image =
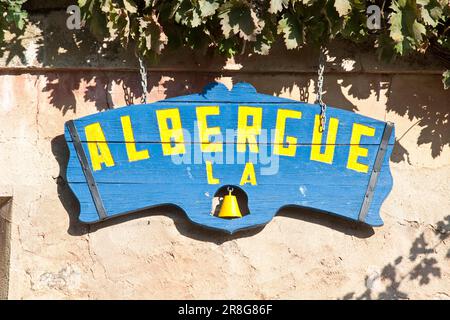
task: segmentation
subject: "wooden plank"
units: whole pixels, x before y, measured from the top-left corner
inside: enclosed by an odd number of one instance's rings
[[[247,160],[253,160],[255,171],[258,176],[258,183],[264,183],[267,179],[267,183],[275,185],[286,181],[297,183],[301,176],[303,181],[313,179],[319,175],[332,176],[350,179],[352,184],[357,179],[362,178],[367,187],[369,175],[359,173],[347,168],[347,162],[350,146],[337,145],[334,149],[334,155],[332,164],[310,160],[311,146],[298,146],[296,157],[277,156],[273,154],[273,146],[268,146],[266,155],[246,153],[240,155],[233,147],[233,155],[229,160],[241,158],[246,160],[227,164],[227,155],[222,154],[211,155],[212,166],[214,175],[218,177],[238,177],[234,183],[238,183]],[[206,175],[205,162],[208,154],[201,153],[199,145],[191,145],[191,156],[187,152],[183,157],[187,163],[179,165],[178,157],[164,156],[160,144],[139,143],[136,148],[140,150],[148,150],[150,157],[144,160],[130,162],[127,157],[125,143],[108,143],[109,149],[114,160],[114,167],[103,166],[102,170],[94,171],[95,180],[99,183],[149,183],[149,176],[156,180],[160,178],[167,182],[182,183],[183,181],[201,184],[206,183]],[[71,159],[68,169],[71,173],[68,182],[85,182],[83,171],[75,171],[78,166],[76,153],[71,152]],[[371,172],[378,149],[378,145],[360,145],[368,151],[368,158],[361,157],[358,162],[368,164],[368,172]],[[342,181],[337,180],[326,182],[332,184],[341,185]],[[268,174],[259,176],[261,170]],[[81,143],[86,151],[87,143]],[[119,174],[124,171],[127,174]]]
[[[229,91],[224,85],[220,84],[205,90],[205,93],[173,98],[147,105],[130,106],[103,112],[79,119],[74,121],[80,134],[81,141],[87,141],[84,131],[85,126],[99,122],[105,134],[106,140],[110,142],[120,142],[125,141],[120,118],[124,116],[129,116],[133,129],[134,137],[136,142],[160,142],[167,143],[171,141],[161,140],[156,114],[156,110],[178,109],[182,123],[182,127],[186,132],[185,140],[195,143],[199,142],[197,123],[196,108],[202,106],[219,106],[221,114],[208,116],[208,126],[213,127],[220,127],[223,136],[227,129],[237,129],[239,107],[248,106],[262,109],[262,128],[267,129],[268,136],[275,128],[278,109],[292,110],[301,112],[301,119],[286,119],[286,134],[296,138],[298,144],[311,144],[314,127],[314,117],[320,113],[320,106],[303,103],[288,99],[257,93],[246,85],[236,85],[233,91]],[[329,107],[327,114],[328,118],[334,118],[339,119],[338,131],[335,144],[349,144],[354,122],[376,129],[373,137],[363,137],[362,144],[379,144],[384,128],[384,122],[369,118],[348,111]],[[222,139],[216,140],[228,143],[236,143],[235,139]],[[70,141],[70,137],[65,137]],[[393,144],[393,140],[389,142]]]
[[[129,115],[131,121],[136,142],[171,142],[166,140],[161,140],[155,111],[175,108],[179,110],[182,121],[182,128],[191,134],[190,142],[199,143],[198,135],[192,134],[198,132],[196,116],[195,112],[197,107],[218,104],[217,102],[207,104],[191,102],[192,103],[177,106],[160,103],[152,104],[150,108],[145,105],[141,105],[130,107],[125,107],[111,111],[107,111],[83,120],[74,120],[80,132],[80,141],[87,141],[84,130],[87,125],[98,122],[104,131],[109,133],[105,138],[110,142],[125,142],[120,117]],[[363,119],[358,115],[351,113],[352,117],[347,118],[345,114],[350,112],[341,110],[337,111],[330,108],[327,113],[328,118],[336,118],[340,120],[335,144],[349,144],[353,123],[358,123],[375,129],[375,137],[365,138],[364,144],[379,144],[384,127],[384,123],[377,120]],[[311,144],[314,126],[314,117],[320,113],[320,108],[314,105],[294,104],[290,105],[284,105],[284,109],[302,112],[302,119],[286,119],[286,134],[297,138],[298,144]],[[208,126],[213,127],[220,127],[222,135],[226,135],[226,130],[237,130],[238,118],[238,109],[240,105],[233,103],[220,103],[220,115],[208,117]],[[247,103],[244,105],[263,109],[262,120],[262,127],[267,129],[268,136],[275,128],[278,106],[266,104]],[[235,143],[235,140],[221,139],[217,142]]]
[[[151,104],[121,108],[73,120],[81,138],[80,146],[89,159],[89,165],[108,218],[140,210],[161,204],[172,203],[184,209],[189,219],[197,224],[229,232],[250,228],[267,223],[281,207],[288,205],[306,207],[351,219],[357,220],[363,204],[368,184],[373,184],[374,194],[365,206],[366,214],[364,222],[374,226],[382,225],[379,209],[392,187],[392,178],[389,171],[389,158],[394,142],[394,133],[387,135],[386,154],[376,162],[386,123],[342,110],[329,107],[327,112],[329,123],[332,117],[339,121],[335,141],[326,141],[329,128],[322,133],[322,140],[313,143],[313,134],[317,134],[315,126],[315,117],[321,112],[319,107],[281,98],[260,94],[248,84],[237,84],[230,92],[224,85],[209,85],[201,94],[178,97]],[[221,113],[208,116],[207,123],[208,128],[217,127],[224,131],[238,128],[241,107],[259,108],[262,115],[261,129],[272,133],[267,136],[261,134],[248,144],[239,142],[235,135],[223,137],[212,141],[220,143],[221,151],[211,153],[201,149],[205,146],[198,131],[197,113],[200,106],[217,106]],[[80,202],[80,220],[89,224],[100,220],[71,136],[66,127],[66,138],[70,152],[67,174],[69,184]],[[211,215],[212,200],[217,191],[228,184],[242,190],[248,199],[249,214],[239,219],[222,219]],[[165,155],[164,148],[175,145],[169,136],[161,134],[157,116],[158,110],[176,109],[180,116],[184,139],[182,155]],[[301,119],[292,117],[286,119],[283,141],[289,136],[297,141],[289,145],[296,150],[289,155],[276,155],[275,149],[284,143],[275,144],[273,131],[277,126],[277,117],[280,109],[301,113]],[[321,153],[332,150],[332,160],[316,159],[311,155],[318,145]],[[86,126],[100,125],[102,134],[93,139],[86,135]],[[98,162],[94,167],[94,156],[107,150],[109,161]],[[377,181],[371,183],[371,174],[375,163],[381,167]],[[351,140],[357,126],[365,128],[359,139]],[[125,130],[122,117],[129,118],[131,127]],[[253,127],[255,119],[251,116],[244,124]],[[141,157],[136,159],[128,152],[141,153]],[[168,130],[175,125],[172,120],[167,123]],[[359,167],[349,164],[357,162]]]

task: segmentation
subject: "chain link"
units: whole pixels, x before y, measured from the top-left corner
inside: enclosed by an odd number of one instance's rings
[[[140,80],[142,90],[142,94],[141,101],[142,104],[146,104],[147,102],[147,72],[143,61],[140,55],[138,53],[137,56],[139,62],[141,81]]]
[[[322,132],[325,130],[326,122],[326,109],[327,107],[325,103],[324,103],[322,99],[323,92],[323,77],[325,66],[325,61],[326,49],[323,45],[320,48],[319,62],[318,71],[317,90],[316,103],[318,103],[319,104],[321,108],[320,121],[319,131]]]

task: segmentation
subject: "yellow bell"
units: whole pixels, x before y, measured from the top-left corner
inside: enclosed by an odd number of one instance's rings
[[[240,211],[236,196],[232,195],[233,188],[228,187],[230,188],[226,189],[228,190],[229,194],[224,196],[221,207],[219,212],[218,217],[223,218],[242,218],[242,215]]]

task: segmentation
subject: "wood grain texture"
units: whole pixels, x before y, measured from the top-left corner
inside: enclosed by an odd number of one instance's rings
[[[108,218],[140,210],[157,205],[170,203],[181,207],[192,222],[231,233],[268,223],[282,206],[293,205],[310,208],[357,221],[386,123],[344,110],[328,107],[327,117],[339,119],[333,159],[331,164],[311,160],[312,137],[314,130],[314,117],[320,113],[320,106],[258,93],[249,83],[237,83],[231,91],[221,84],[214,83],[207,86],[202,93],[172,98],[150,104],[125,107],[88,116],[74,121],[85,153],[89,155],[84,127],[98,121],[103,131],[115,165],[92,171]],[[251,153],[248,146],[245,153],[237,153],[236,136],[227,136],[214,141],[223,143],[223,152],[201,153],[196,120],[196,110],[197,106],[218,106],[221,114],[208,117],[208,127],[221,127],[222,134],[227,129],[237,129],[239,106],[254,106],[262,109],[262,129],[268,131],[269,137],[258,136],[259,153]],[[70,152],[67,174],[69,184],[80,203],[80,220],[87,223],[93,223],[100,220],[78,159],[73,142],[66,126],[65,136]],[[178,108],[184,133],[186,153],[182,156],[163,156],[162,145],[172,142],[161,140],[155,110]],[[226,185],[232,185],[240,188],[247,194],[250,213],[239,219],[227,220],[211,215],[212,200],[218,189]],[[364,222],[373,226],[383,225],[379,212],[382,203],[392,188],[392,178],[389,168],[389,160],[395,137],[394,130],[391,135],[368,214]],[[276,125],[277,112],[280,108],[302,112],[302,119],[287,119],[284,133],[297,139],[295,156],[275,156],[272,132]],[[359,162],[368,165],[368,173],[358,172],[347,168],[352,130],[355,122],[375,129],[374,136],[362,136],[359,146],[368,150],[367,157],[360,157]],[[133,141],[125,141],[120,120],[121,116],[129,116],[132,125],[136,150],[148,150],[149,159],[129,162],[125,146]],[[253,162],[257,185],[239,185],[246,162]],[[212,161],[213,177],[221,181],[217,184],[208,184],[205,160]],[[323,142],[327,134],[327,129],[323,134]],[[322,150],[327,146],[323,143]]]

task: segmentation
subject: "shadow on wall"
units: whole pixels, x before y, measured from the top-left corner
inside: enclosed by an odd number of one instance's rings
[[[364,100],[374,94],[378,100],[385,93],[387,101],[387,111],[416,120],[414,124],[422,128],[417,144],[431,143],[431,154],[434,158],[440,155],[444,147],[450,146],[450,126],[448,102],[450,98],[450,90],[446,91],[442,90],[439,97],[430,96],[430,92],[436,92],[436,88],[443,88],[439,78],[424,75],[419,84],[416,77],[402,77],[400,81],[396,76],[378,74],[374,75],[360,74],[330,73],[325,76],[324,89],[324,101],[331,105],[351,111],[358,111],[357,107],[349,98]],[[310,87],[315,83],[317,64],[310,67],[311,72],[303,73],[296,72],[295,63],[292,68],[281,65],[279,69],[285,68],[283,72],[277,74],[264,72],[265,65],[276,66],[279,61],[272,56],[242,55],[236,58],[236,62],[244,66],[238,72],[222,70],[226,59],[215,56],[211,50],[205,55],[183,49],[183,53],[167,51],[161,59],[163,65],[166,56],[182,56],[178,61],[189,61],[189,65],[199,69],[212,71],[192,72],[164,72],[148,71],[147,92],[160,89],[167,98],[201,91],[203,87],[219,76],[230,76],[234,83],[242,81],[249,82],[261,93],[278,95],[298,89],[302,101],[313,102],[315,97],[310,97]],[[68,110],[76,112],[78,91],[84,90],[81,96],[84,101],[94,103],[98,111],[114,108],[113,102],[116,95],[122,96],[126,104],[139,103],[142,92],[138,71],[124,70],[120,72],[65,71],[44,73],[45,85],[42,90],[50,95],[50,104],[65,114]],[[71,67],[78,62],[73,59],[73,52],[81,53],[85,61],[78,61],[80,67],[98,66],[123,68],[121,61],[135,61],[132,50],[124,51],[117,42],[109,44],[106,51],[88,32],[74,30],[61,33],[60,26],[65,24],[65,14],[58,13],[56,19],[45,19],[40,15],[32,17],[34,23],[41,31],[41,38],[36,46],[38,62],[46,66]],[[58,136],[52,142],[53,151],[60,165],[61,173],[57,180],[59,194],[62,202],[70,214],[71,224],[69,232],[73,234],[82,234],[96,228],[77,223],[78,203],[67,186],[65,176],[68,156],[63,136]],[[367,230],[360,226],[353,230],[355,224],[327,215],[316,217],[320,214],[298,209],[294,212],[282,210],[279,215],[291,216],[315,223],[319,223],[361,237],[371,236],[373,230]],[[304,49],[298,51],[282,49],[277,51],[277,55],[286,57],[290,60],[316,61],[318,57],[318,50]],[[398,137],[391,158],[395,162],[408,161],[409,152],[401,143],[403,137],[410,131],[397,132]],[[181,221],[179,210],[171,210],[177,228],[196,237],[197,233],[208,239],[208,231],[190,232],[191,228],[202,229]],[[16,56],[22,61],[25,60],[25,48],[20,46],[20,41],[14,41],[14,47],[0,48],[0,52],[9,50],[8,62]],[[341,58],[330,56],[328,65],[333,71],[341,62]],[[349,43],[349,57],[365,49]],[[159,214],[162,210],[153,209],[135,216]],[[118,223],[129,218],[122,217],[103,224]],[[120,84],[121,90],[112,92],[112,84]],[[412,96],[406,96],[415,88],[417,93]],[[231,236],[223,236],[224,242]],[[216,232],[212,238],[217,239]],[[245,232],[238,235],[245,236]]]
[[[403,116],[407,115],[411,120],[418,119],[414,124],[421,126],[422,131],[416,144],[431,143],[431,152],[433,157],[439,156],[445,146],[450,145],[449,109],[428,94],[443,86],[435,77],[424,76],[423,83],[417,84],[417,77],[402,77],[401,82],[395,76],[385,75],[345,74],[330,74],[324,78],[324,100],[331,105],[351,111],[359,110],[343,93],[343,87],[350,97],[363,100],[369,98],[373,93],[379,100],[384,93],[387,99],[387,110]],[[311,84],[315,83],[316,72],[298,75],[295,71],[278,74],[250,72],[246,66],[263,66],[274,63],[270,56],[241,56],[238,61],[244,67],[238,72],[220,70],[226,61],[212,56],[201,61],[193,52],[191,58],[199,60],[198,67],[218,71],[200,72],[149,72],[147,91],[162,90],[166,97],[170,97],[199,92],[209,83],[219,76],[231,76],[234,83],[243,81],[252,83],[260,93],[279,95],[297,86],[302,100],[312,102],[315,98],[309,96]],[[113,95],[122,95],[127,104],[139,103],[142,91],[138,72],[80,72],[47,73],[43,91],[49,93],[51,105],[65,113],[70,110],[76,112],[77,97],[83,81],[88,83],[83,95],[84,102],[94,102],[98,111],[113,108]],[[65,177],[68,155],[63,136],[58,136],[52,142],[53,151],[60,164],[61,174],[58,178],[58,193],[71,219],[69,233],[76,235],[94,231],[100,227],[83,225],[77,223],[78,203],[67,185]],[[258,231],[241,232],[236,236],[225,235],[218,238],[216,232],[209,232],[185,222],[184,213],[180,209],[156,208],[99,224],[105,226],[148,215],[157,215],[167,211],[180,232],[189,236],[209,241],[226,241],[234,238],[253,235]],[[320,224],[363,238],[372,235],[374,230],[359,226],[354,229],[355,223],[325,215],[315,218],[320,214],[306,210],[296,209],[294,213],[282,210],[279,214],[289,216]],[[52,61],[61,61],[79,46],[97,45],[94,39],[85,39],[87,35],[75,32],[73,38],[67,37],[62,48],[58,46],[47,48],[45,61],[51,65]],[[408,132],[399,132],[391,160],[395,162],[408,161],[408,150],[401,145],[401,140]],[[112,83],[121,84],[122,91],[111,93]],[[44,32],[42,43],[49,43],[53,34]],[[303,56],[305,50],[295,52],[287,50],[285,54]],[[413,98],[407,96],[413,89],[418,88]],[[442,96],[450,96],[450,89],[447,93],[442,89]],[[90,48],[77,48],[82,51],[89,51]],[[339,64],[332,56],[333,64]],[[425,86],[434,90],[422,90]],[[215,61],[212,69],[210,61]],[[116,45],[117,53],[121,49]],[[78,36],[85,40],[81,42]]]
[[[398,131],[391,161],[398,163],[404,161],[410,163],[408,150],[401,144],[401,140],[405,137],[414,126],[420,126],[421,130],[416,145],[430,144],[431,154],[433,158],[439,157],[445,146],[450,146],[450,90],[444,90],[441,78],[434,75],[411,75],[348,73],[325,73],[324,80],[324,102],[332,106],[351,111],[358,111],[358,107],[346,97],[358,100],[364,100],[374,95],[378,102],[383,95],[386,102],[386,111],[405,117],[413,121],[413,125],[404,132]],[[248,64],[253,68],[257,66],[273,65],[274,59],[269,56],[254,55],[249,57],[239,57],[238,62],[244,66],[238,75],[233,76],[233,81],[238,82],[242,81],[251,82],[259,92],[274,95],[279,95],[297,86],[300,91],[300,99],[312,103],[316,97],[305,96],[301,93],[307,93],[311,83],[316,83],[316,71],[307,76],[300,76],[284,72],[283,81],[271,81],[270,74],[265,76],[268,81],[263,81],[260,75],[255,76],[246,72]],[[318,56],[318,50],[314,51],[309,49],[302,49],[297,52],[298,59],[305,57],[307,61],[316,61]],[[342,60],[335,56],[331,50],[328,57],[327,68],[333,70],[340,70],[338,66],[342,64]],[[348,43],[348,54],[352,59],[354,52],[370,52],[370,49]],[[281,56],[292,55],[292,51],[286,50],[277,53]],[[317,70],[318,64],[311,66],[311,70]],[[279,74],[277,79],[282,78]]]
[[[87,30],[66,30],[71,36],[60,33],[60,27],[65,25],[66,15],[56,12],[52,12],[49,19],[34,18],[33,23],[43,31],[41,39],[37,42],[37,61],[45,66],[52,66],[76,68],[96,67],[117,69],[121,71],[107,72],[91,72],[87,71],[79,72],[46,73],[46,84],[42,91],[50,93],[50,103],[65,114],[68,110],[76,111],[78,91],[82,82],[88,83],[82,96],[85,102],[94,102],[98,111],[114,108],[111,88],[113,83],[120,85],[124,101],[128,105],[141,103],[142,91],[139,72],[130,70],[130,65],[137,68],[139,64],[133,52],[133,43],[129,44],[129,50],[123,49],[118,42],[108,42],[107,46],[96,40]],[[214,81],[215,74],[196,73],[171,75],[164,73],[165,77],[177,78],[175,82],[168,82],[165,94],[171,96],[186,94],[201,91],[204,84]],[[207,52],[206,56],[200,53],[189,51],[185,51],[181,54],[181,58],[196,62],[196,67],[200,69],[207,67],[212,63],[219,65],[224,65],[226,59],[222,58],[212,57],[212,51]],[[162,74],[149,72],[147,84],[147,92],[153,88],[158,89]],[[78,61],[73,59],[73,52],[83,58]],[[180,54],[176,51],[172,54],[179,58]]]
[[[427,286],[433,278],[441,278],[441,269],[435,254],[447,249],[446,258],[450,260],[450,248],[445,248],[445,241],[450,240],[450,214],[431,227],[433,231],[433,237],[426,242],[424,231],[416,238],[411,247],[408,255],[398,257],[391,263],[384,266],[379,273],[366,277],[365,282],[367,290],[359,295],[355,291],[344,295],[342,299],[409,299],[408,293],[402,291],[401,286],[403,282],[409,280],[418,282],[420,286]],[[60,175],[56,179],[59,198],[69,215],[70,220],[68,233],[74,236],[78,236],[94,232],[100,229],[123,223],[130,220],[145,218],[151,216],[163,215],[172,219],[176,228],[180,234],[201,241],[211,242],[218,245],[234,239],[251,237],[263,230],[263,227],[242,231],[232,235],[211,230],[189,223],[183,211],[179,207],[165,205],[156,207],[132,214],[116,217],[110,220],[90,225],[83,224],[78,221],[79,207],[77,200],[66,182],[65,173],[69,157],[69,153],[63,134],[51,140],[52,150],[60,166]],[[316,224],[359,238],[368,238],[374,234],[373,229],[366,225],[349,221],[333,216],[304,209],[294,208],[284,208],[276,215],[297,219]],[[382,291],[374,288],[374,284],[377,280],[387,284]],[[405,266],[408,259],[414,266],[405,273]]]
[[[420,94],[423,92],[431,92],[436,91],[436,88],[442,87],[442,82],[434,77],[424,75],[419,78],[415,76],[410,76],[394,77],[391,81],[390,88],[395,88],[396,90],[389,90],[386,109],[390,112],[394,112],[400,116],[406,117],[413,122],[413,125],[404,132],[397,133],[397,137],[392,158],[394,162],[409,161],[409,152],[401,145],[401,141],[413,126],[418,126],[422,128],[417,141],[417,145],[430,144],[432,158],[438,157],[446,146],[450,146],[450,90],[441,89],[443,93],[436,96],[428,94]],[[412,89],[417,89],[411,95]]]
[[[24,36],[25,28],[22,30],[17,29],[19,28],[12,27],[11,32],[12,30],[12,38],[8,41],[0,41],[0,57],[5,57],[5,64],[8,66],[15,57],[23,64],[26,64],[25,49],[23,45],[21,40]],[[7,56],[4,54],[7,53]]]
[[[365,283],[367,290],[359,295],[354,292],[347,293],[342,299],[356,299],[360,300],[377,299],[409,299],[408,294],[400,289],[403,282],[408,280],[417,281],[420,286],[428,285],[433,278],[441,278],[441,269],[435,254],[440,250],[445,250],[445,241],[450,239],[450,214],[432,227],[433,231],[433,237],[428,240],[435,243],[426,242],[424,232],[417,237],[410,248],[409,255],[399,256],[392,262],[383,267],[380,274],[376,273],[366,278]],[[374,283],[379,280],[387,283],[384,289],[380,291],[374,288]],[[412,268],[405,272],[405,266],[407,259],[413,264]],[[449,293],[441,292],[444,298],[450,298]],[[450,260],[450,248],[446,254],[446,258]]]
[[[417,126],[422,128],[416,145],[431,143],[431,154],[433,158],[439,156],[445,146],[450,146],[450,112],[448,105],[450,98],[450,90],[445,91],[439,78],[434,75],[409,76],[405,75],[400,76],[383,74],[337,73],[329,73],[324,80],[324,101],[333,106],[351,111],[358,111],[357,107],[348,97],[360,100],[368,99],[373,94],[378,100],[384,94],[387,101],[386,110],[403,117],[407,116]],[[250,55],[237,56],[236,61],[243,66],[238,72],[222,70],[226,59],[217,56],[210,50],[205,55],[183,49],[183,58],[190,61],[187,65],[200,70],[212,70],[197,72],[164,72],[148,71],[147,93],[153,90],[162,90],[166,97],[170,97],[200,92],[204,86],[220,76],[231,76],[234,83],[243,81],[252,83],[259,92],[273,95],[279,95],[299,88],[301,101],[313,102],[316,98],[309,95],[310,86],[316,82],[316,65],[311,66],[310,73],[296,73],[296,65],[286,66],[280,65],[281,74],[264,72],[264,66],[273,66],[280,61],[270,56]],[[127,69],[120,72],[74,72],[46,73],[46,84],[42,91],[50,94],[50,103],[64,113],[70,110],[77,111],[76,91],[80,90],[80,83],[86,82],[87,86],[83,94],[84,102],[93,102],[99,111],[114,108],[112,95],[121,94],[126,104],[140,103],[142,92],[139,73]],[[86,53],[86,61],[80,62],[80,67],[103,64],[110,59],[112,67],[124,67],[116,61],[136,61],[131,49],[126,51],[116,43],[109,44],[108,49],[103,52],[99,43],[87,33],[83,31],[72,31],[72,37],[57,35],[55,26],[48,26],[39,19],[34,22],[43,30],[41,39],[38,44],[38,61],[47,66],[77,64],[71,57],[73,52]],[[296,59],[317,60],[318,52],[310,48],[297,51],[287,50],[280,46],[275,46],[277,56],[286,56],[290,63]],[[403,132],[397,131],[397,139],[391,160],[395,162],[409,161],[409,152],[401,143],[402,138],[409,132],[410,128]],[[336,70],[344,58],[334,56],[330,51],[328,69]],[[353,52],[368,50],[350,43],[348,53],[352,59]],[[166,56],[173,58],[181,54],[167,50],[160,60],[164,66]],[[23,57],[23,49],[16,45],[11,54]],[[112,83],[119,84],[123,92],[111,92]],[[164,82],[163,77],[172,79]],[[58,41],[53,40],[58,36]]]
[[[367,99],[373,92],[378,99],[387,91],[387,110],[414,121],[414,125],[422,128],[416,145],[431,143],[431,157],[438,157],[445,146],[450,146],[450,90],[444,91],[441,81],[435,76],[409,76],[402,75],[401,79],[394,75],[368,75],[339,73],[325,76],[324,91],[324,101],[330,105],[352,111],[359,110],[343,93],[343,87],[347,90],[350,97],[361,100]],[[277,67],[279,60],[272,56],[248,55],[244,54],[236,57],[236,61],[244,67],[237,72],[222,71],[226,59],[215,56],[213,51],[195,52],[183,49],[172,52],[167,49],[161,59],[163,65],[166,56],[178,58],[178,62],[189,61],[188,65],[200,69],[214,70],[210,72],[177,72],[171,73],[149,72],[147,91],[159,88],[163,76],[170,76],[173,80],[162,83],[165,96],[170,97],[198,92],[207,84],[219,76],[232,76],[234,82],[244,81],[251,82],[260,93],[279,95],[298,86],[301,100],[313,102],[314,97],[309,97],[308,91],[310,84],[315,83],[317,64],[310,68],[311,72],[300,76],[294,72],[297,64],[290,66],[280,65],[278,69],[283,70],[283,76],[264,72],[265,66]],[[138,65],[131,48],[127,50],[122,49],[118,43],[109,43],[106,49],[86,30],[67,30],[61,33],[61,26],[65,26],[66,14],[62,11],[55,11],[47,14],[49,18],[45,19],[43,15],[37,14],[30,16],[32,23],[42,31],[36,46],[38,62],[46,66],[72,66],[79,63],[78,67],[100,66],[121,68],[125,61],[133,61]],[[50,103],[64,113],[70,110],[76,111],[77,102],[75,92],[80,89],[80,82],[88,82],[83,98],[87,102],[94,102],[99,111],[114,108],[111,90],[112,83],[119,84],[123,90],[122,94],[126,104],[139,103],[142,92],[138,72],[123,71],[119,72],[75,72],[53,73],[46,74],[46,84],[42,91],[50,93]],[[275,44],[272,51],[290,61],[318,61],[318,49],[286,50],[282,44]],[[369,53],[374,49],[351,43],[345,44],[346,56],[333,56],[333,42],[327,65],[331,70],[342,70],[341,66],[344,59],[355,59],[356,52]],[[16,56],[25,63],[25,48],[22,43],[23,33],[18,32],[17,37],[18,41],[10,41],[7,47],[0,48],[0,55],[8,51],[7,64]],[[397,139],[391,160],[395,162],[409,161],[409,152],[401,143],[402,138],[409,132],[410,128],[403,132],[397,131]],[[73,56],[74,51],[84,57],[84,61],[74,61]],[[438,96],[432,96],[430,92],[438,92]],[[255,74],[255,70],[264,74]]]
[[[391,160],[397,163],[404,161],[409,161],[409,152],[402,144],[402,140],[409,132],[412,127],[417,126],[422,127],[416,145],[430,144],[430,151],[433,158],[438,157],[446,146],[450,146],[450,111],[447,104],[450,99],[450,90],[435,97],[429,95],[443,84],[435,77],[424,75],[421,84],[417,84],[417,77],[402,76],[401,81],[397,76],[375,75],[371,76],[357,75],[343,75],[338,77],[332,76],[325,77],[324,88],[324,101],[333,106],[351,111],[358,111],[357,107],[342,94],[342,87],[346,87],[352,97],[358,99],[367,99],[373,91],[378,97],[386,91],[387,99],[386,110],[408,118],[413,121],[413,125],[404,132],[397,131],[397,136]],[[51,73],[46,75],[46,84],[42,91],[50,93],[50,103],[65,114],[69,110],[76,112],[77,102],[75,92],[80,89],[80,84],[83,80],[88,83],[83,97],[85,102],[94,102],[98,111],[114,108],[111,92],[112,83],[120,84],[124,100],[127,105],[140,103],[142,93],[139,75],[133,72],[104,72],[100,74],[92,72],[76,72],[74,73]],[[166,98],[200,92],[209,83],[219,76],[227,75],[227,72],[207,72],[194,74],[185,72],[149,72],[147,91],[162,90]],[[231,74],[234,83],[243,81],[252,83],[258,91],[262,93],[279,95],[295,87],[299,88],[302,100],[312,102],[309,96],[308,90],[312,80],[307,76],[286,75],[283,81],[279,81],[280,75],[275,79],[275,75],[261,75],[247,74],[244,69],[240,74]],[[410,96],[412,88],[417,88],[416,93]],[[424,86],[429,87],[431,90],[424,90]],[[421,96],[421,90],[427,93]],[[395,83],[395,90],[391,89]]]

